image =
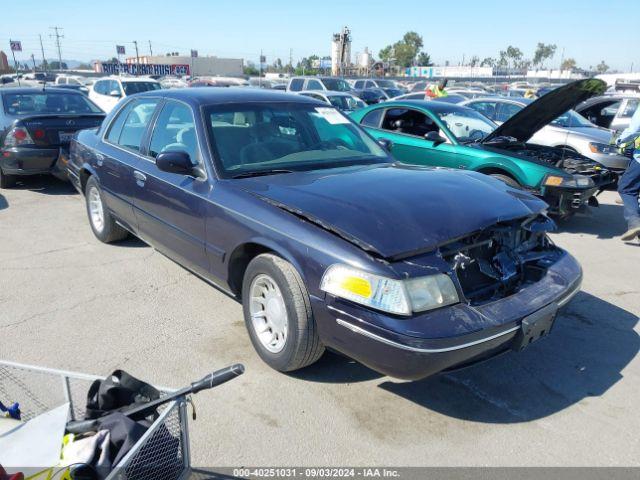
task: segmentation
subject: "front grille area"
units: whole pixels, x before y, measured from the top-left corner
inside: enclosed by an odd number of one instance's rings
[[[560,252],[547,237],[546,232],[554,228],[553,222],[546,217],[541,216],[532,218],[503,223],[494,226],[441,247],[440,253],[449,264],[456,275],[461,289],[467,301],[473,305],[482,304],[508,296],[527,286],[540,280],[548,268],[558,259]]]

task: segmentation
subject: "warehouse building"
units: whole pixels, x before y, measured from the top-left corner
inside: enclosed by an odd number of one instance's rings
[[[226,58],[222,58],[214,56],[199,56],[195,57],[185,56],[150,56],[140,56],[138,63],[136,57],[130,57],[125,60],[127,64],[164,65],[188,65],[192,76],[243,76],[243,59]]]

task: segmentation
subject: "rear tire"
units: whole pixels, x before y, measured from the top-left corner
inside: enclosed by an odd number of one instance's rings
[[[263,361],[276,370],[286,372],[301,369],[317,361],[325,351],[317,332],[317,328],[313,315],[307,290],[300,275],[290,263],[273,254],[260,254],[249,263],[244,276],[242,290],[242,298],[245,321],[252,344]]]
[[[101,190],[98,181],[93,177],[89,177],[85,190],[85,199],[88,217],[91,228],[95,236],[101,241],[105,243],[110,243],[125,239],[128,235],[127,231],[115,222],[115,220],[104,203]]]
[[[7,188],[11,188],[15,186],[17,181],[17,176],[13,175],[4,174],[0,168],[0,188],[7,189]]]
[[[507,175],[501,174],[495,173],[497,174],[490,174],[490,176],[497,179],[502,181],[511,187],[521,189],[522,187],[516,180],[511,177]]]

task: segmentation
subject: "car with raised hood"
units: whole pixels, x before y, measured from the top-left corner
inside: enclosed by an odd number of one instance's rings
[[[628,167],[629,157],[620,154],[612,141],[613,134],[612,130],[595,125],[573,110],[565,112],[536,132],[528,141],[530,143],[560,148],[579,153],[600,163],[610,170],[621,173]],[[503,123],[536,100],[524,98],[481,97],[472,100],[464,101],[461,105],[474,109],[499,125]]]
[[[607,86],[603,81],[590,79],[573,83],[557,89],[523,109],[501,125],[497,125],[473,109],[443,102],[412,100],[386,102],[354,112],[351,116],[373,136],[389,145],[394,158],[406,163],[472,170],[493,176],[513,186],[542,197],[549,205],[549,212],[564,217],[583,210],[587,204],[597,206],[596,193],[612,185],[617,176],[601,164],[579,154],[565,149],[527,143],[536,132],[581,101],[602,91]]]
[[[70,175],[76,188],[84,194],[89,223],[96,237],[105,242],[117,241],[131,232],[186,268],[241,301],[249,337],[260,357],[278,371],[293,371],[316,362],[326,348],[339,351],[383,373],[412,380],[513,349],[518,350],[549,333],[557,311],[579,290],[582,273],[576,260],[546,237],[554,223],[545,215],[545,202],[483,174],[400,164],[354,122],[333,107],[310,98],[262,89],[225,89],[179,89],[145,93],[120,102],[98,130],[82,130],[71,146]]]
[[[82,93],[64,89],[37,87],[39,88],[0,88],[0,188],[9,188],[14,186],[20,176],[43,174],[52,174],[62,179],[66,178],[67,151],[72,137],[78,130],[97,127],[106,115]]]

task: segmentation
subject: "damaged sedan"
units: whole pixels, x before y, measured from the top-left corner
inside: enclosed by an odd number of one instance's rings
[[[535,133],[580,102],[607,89],[601,80],[589,79],[572,83],[551,92],[521,110],[499,126],[472,109],[442,102],[412,100],[392,101],[362,109],[350,115],[372,135],[387,144],[395,158],[406,163],[473,170],[495,177],[514,187],[528,191],[544,199],[549,205],[550,214],[565,217],[584,210],[587,205],[597,206],[596,194],[614,184],[618,176],[603,165],[567,148],[552,147],[528,143]]]
[[[490,357],[509,350],[519,350],[550,333],[558,310],[579,291],[583,272],[575,259],[546,236],[555,224],[545,215],[547,205],[535,196],[480,173],[398,164],[373,138],[335,108],[309,98],[277,92],[224,89],[188,89],[151,92],[125,99],[112,111],[99,129],[82,131],[72,143],[69,176],[85,198],[89,225],[98,239],[107,243],[120,240],[132,233],[195,274],[242,302],[248,335],[259,356],[271,367],[284,372],[300,369],[317,361],[326,349],[336,350],[378,371],[399,378],[416,379]]]

